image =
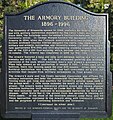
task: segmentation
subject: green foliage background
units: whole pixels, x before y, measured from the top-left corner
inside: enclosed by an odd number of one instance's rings
[[[88,10],[93,12],[100,13],[105,13],[105,12],[109,13],[109,39],[111,42],[111,60],[110,58],[111,62],[111,71],[113,71],[113,0],[63,0],[67,2],[71,2],[77,4],[84,4],[81,6]],[[5,13],[17,13],[26,9],[38,3],[40,3],[48,1],[49,0],[0,0],[0,65],[1,67],[2,53],[1,51],[2,47],[2,43],[1,45],[3,38],[3,24],[4,26],[3,18]],[[82,119],[83,120],[103,120],[103,119]],[[113,114],[111,118],[108,118],[104,119],[104,120],[113,120]],[[105,4],[106,5],[109,4],[109,6],[106,10],[105,8]],[[2,118],[0,118],[0,120],[2,120]]]

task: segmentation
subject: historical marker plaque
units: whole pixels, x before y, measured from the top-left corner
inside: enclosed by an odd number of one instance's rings
[[[39,118],[48,117],[54,118],[55,117],[70,118],[74,118],[78,112],[81,117],[105,117],[111,113],[111,81],[109,64],[109,56],[110,56],[108,36],[108,20],[107,14],[97,14],[91,13],[72,4],[63,2],[48,2],[41,4],[37,5],[22,13],[15,15],[5,15],[5,40],[3,44],[3,49],[2,86],[2,112],[6,118],[30,118],[33,113],[36,113]]]

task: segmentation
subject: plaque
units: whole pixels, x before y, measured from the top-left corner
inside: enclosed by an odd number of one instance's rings
[[[107,117],[111,115],[111,84],[110,61],[110,43],[108,39],[108,14],[98,14],[86,11],[86,10],[75,5],[70,3],[62,2],[47,2],[42,4],[38,4],[21,13],[15,14],[10,14],[5,15],[5,32],[3,44],[3,61],[2,65],[1,94],[1,113],[4,118],[31,118],[35,120],[44,119],[44,118],[49,119],[73,120],[79,117],[83,118],[102,117]]]

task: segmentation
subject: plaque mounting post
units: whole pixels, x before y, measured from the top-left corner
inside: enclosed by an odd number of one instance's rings
[[[65,114],[50,114],[52,113],[48,114],[42,114],[32,113],[32,120],[80,120],[80,114],[76,113],[78,114],[71,114],[73,115]]]

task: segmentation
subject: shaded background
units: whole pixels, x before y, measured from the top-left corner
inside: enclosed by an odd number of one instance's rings
[[[113,72],[113,0],[63,0],[61,1],[71,2],[88,10],[89,11],[97,13],[108,13],[109,15],[109,39],[111,43],[111,52],[110,56],[111,68],[112,74]],[[2,62],[2,54],[1,50],[2,50],[3,32],[3,28],[4,24],[3,18],[4,20],[4,14],[7,13],[17,13],[22,11],[38,3],[43,3],[41,2],[50,1],[48,0],[0,0],[0,68],[1,68]],[[80,119],[83,120],[113,120],[113,115],[109,118],[101,119]],[[112,102],[112,109],[113,107],[113,100]],[[1,118],[0,116],[0,120],[4,120]],[[10,120],[15,120],[13,119],[7,119]],[[112,99],[113,97],[113,92],[112,94]],[[25,120],[29,120],[27,119],[22,119]],[[111,112],[113,113],[113,111]],[[1,69],[0,70],[1,72]]]

